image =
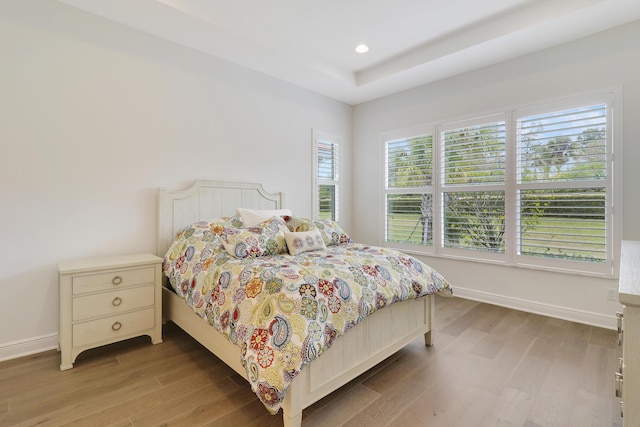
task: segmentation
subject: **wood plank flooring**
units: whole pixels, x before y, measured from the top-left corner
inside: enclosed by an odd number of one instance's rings
[[[436,298],[435,346],[428,347],[419,339],[366,373],[304,411],[303,427],[331,426],[460,427],[491,426],[546,427],[589,427],[622,426],[618,399],[614,395],[614,376],[619,353],[616,332],[457,298]],[[148,337],[141,337],[81,353],[72,370],[59,372],[59,353],[52,351],[0,363],[0,426],[235,426],[282,426],[281,416],[270,416],[244,380],[170,322],[164,329],[164,343],[152,346]]]

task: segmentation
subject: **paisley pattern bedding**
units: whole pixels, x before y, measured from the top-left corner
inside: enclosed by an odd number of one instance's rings
[[[290,383],[302,369],[329,348],[336,339],[370,314],[394,302],[436,293],[450,295],[452,291],[448,282],[436,271],[414,258],[394,250],[354,243],[343,233],[333,238],[325,232],[329,244],[324,250],[304,252],[294,256],[284,253],[267,256],[236,258],[224,248],[223,241],[229,229],[243,227],[239,216],[198,223],[181,230],[165,256],[163,269],[175,291],[199,315],[241,349],[242,360],[253,390],[271,414],[277,413]],[[303,229],[315,228],[330,229],[331,224],[310,222]],[[298,224],[288,228],[294,231],[301,228]]]

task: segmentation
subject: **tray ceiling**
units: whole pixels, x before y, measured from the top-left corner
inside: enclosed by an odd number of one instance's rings
[[[289,82],[350,104],[356,104],[564,43],[629,22],[640,19],[640,1],[632,0],[322,0],[57,0],[62,3]],[[366,54],[356,53],[355,46],[364,43],[370,48]]]

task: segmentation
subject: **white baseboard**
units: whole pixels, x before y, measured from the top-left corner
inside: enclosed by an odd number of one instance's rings
[[[52,334],[22,341],[14,342],[0,345],[0,362],[46,351],[58,348],[58,334]]]
[[[607,329],[617,329],[617,321],[614,312],[610,316],[553,305],[534,302],[526,300],[469,289],[455,287],[454,295],[463,298],[533,313],[575,322],[599,327]]]

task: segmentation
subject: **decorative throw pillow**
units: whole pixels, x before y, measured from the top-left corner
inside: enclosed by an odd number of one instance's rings
[[[277,216],[248,228],[235,228],[229,227],[224,229],[222,236],[222,243],[229,254],[237,258],[243,258],[269,256],[286,252],[284,233],[287,228],[282,217]]]
[[[308,231],[316,228],[312,220],[307,218],[295,216],[290,216],[286,215],[282,217],[285,220],[287,227],[291,232],[295,232]]]
[[[292,215],[292,211],[288,209],[258,210],[242,208],[236,208],[236,215],[241,217],[244,223],[245,227],[250,227],[260,223],[269,219],[275,216]]]
[[[351,238],[347,235],[338,223],[332,220],[328,219],[324,219],[320,220],[317,220],[312,223],[319,229],[324,241],[326,246],[330,246],[346,244],[351,242]]]
[[[289,253],[292,255],[296,255],[304,252],[323,249],[327,249],[322,236],[317,228],[312,230],[301,232],[293,232],[285,231],[285,239]]]

